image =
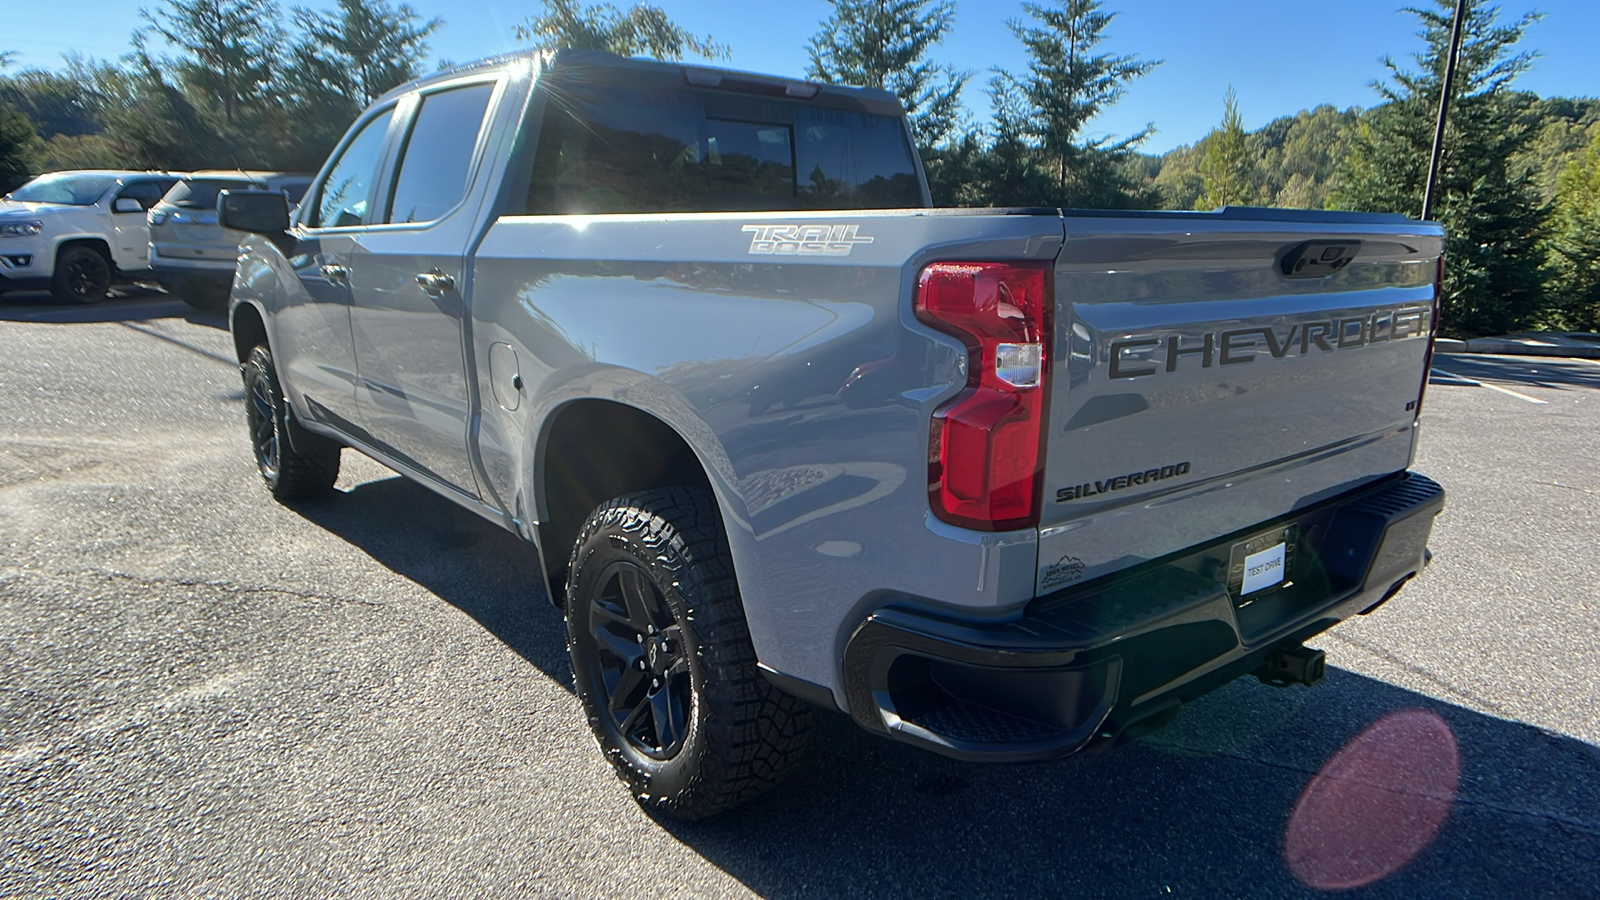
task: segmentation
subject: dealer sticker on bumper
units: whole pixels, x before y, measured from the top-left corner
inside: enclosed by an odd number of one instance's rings
[[[1227,588],[1235,603],[1241,608],[1271,589],[1290,586],[1294,577],[1298,537],[1296,525],[1292,524],[1274,528],[1233,544],[1230,554],[1227,578]]]
[[[1286,569],[1286,543],[1278,543],[1270,548],[1245,556],[1243,578],[1240,593],[1246,595],[1280,584],[1284,580]]]

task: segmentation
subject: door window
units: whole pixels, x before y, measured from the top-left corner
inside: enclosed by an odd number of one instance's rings
[[[131,183],[124,186],[117,194],[117,199],[132,198],[138,201],[143,209],[147,210],[156,204],[176,180],[166,181],[145,180]]]
[[[393,112],[392,108],[367,121],[347,145],[336,163],[318,189],[316,202],[312,207],[307,225],[314,227],[349,227],[365,224],[368,205],[386,134]]]
[[[494,87],[493,83],[482,83],[424,95],[405,145],[392,198],[384,220],[393,223],[429,222],[438,219],[461,202],[465,195],[475,147]]]

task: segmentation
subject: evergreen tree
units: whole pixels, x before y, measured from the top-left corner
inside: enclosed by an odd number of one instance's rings
[[[104,127],[87,87],[69,72],[60,73],[31,68],[0,79],[0,101],[10,105],[28,117],[41,137],[46,139],[59,135],[87,135],[96,133]]]
[[[1056,0],[1053,8],[1026,1],[1022,7],[1037,24],[1029,25],[1014,20],[1007,23],[1026,51],[1031,61],[1026,75],[998,72],[999,84],[991,84],[991,93],[1017,98],[1029,109],[1021,132],[1038,151],[1039,161],[1054,184],[1051,197],[1039,199],[1053,205],[1123,208],[1148,204],[1153,196],[1142,186],[1131,181],[1122,162],[1154,130],[1151,126],[1121,141],[1112,138],[1086,139],[1081,135],[1091,118],[1123,97],[1128,82],[1149,72],[1160,62],[1094,52],[1115,15],[1101,10],[1101,0]]]
[[[960,119],[960,94],[970,75],[925,59],[930,49],[943,40],[955,20],[954,0],[832,0],[834,11],[808,43],[810,64],[807,75],[813,79],[831,83],[886,89],[896,94],[904,107],[917,144],[927,159],[930,150],[954,138]]]
[[[1526,28],[1538,19],[1536,13],[1499,25],[1497,8],[1469,0],[1437,191],[1437,217],[1447,226],[1447,269],[1441,325],[1447,332],[1466,335],[1504,333],[1535,324],[1544,314],[1539,245],[1546,211],[1533,178],[1512,160],[1534,137],[1536,120],[1527,97],[1509,90],[1510,83],[1530,66],[1536,54],[1513,50]],[[1389,81],[1374,85],[1387,102],[1366,115],[1339,174],[1341,182],[1329,201],[1338,208],[1420,214],[1450,37],[1453,2],[1435,0],[1436,9],[1409,9],[1420,19],[1426,50],[1415,58],[1419,69],[1409,70],[1388,58]]]
[[[208,105],[212,98],[168,81],[159,63],[147,51],[138,35],[128,69],[120,69],[109,64],[94,64],[91,70],[106,124],[106,138],[123,158],[125,167],[185,170],[212,167],[243,168],[270,164],[261,152],[260,141],[244,141],[234,129],[225,129],[216,119],[221,113]]]
[[[283,120],[284,147],[281,159],[287,168],[315,170],[361,111],[389,89],[423,75],[430,35],[443,23],[438,19],[423,21],[406,3],[396,7],[383,0],[338,0],[338,9],[332,13],[298,7],[292,11],[301,39],[291,48],[281,73],[279,107]]]
[[[1058,195],[1057,184],[1051,173],[1040,165],[1038,148],[1030,141],[1029,126],[1034,113],[1023,94],[1015,89],[1015,81],[998,72],[991,78],[988,90],[993,108],[993,133],[987,150],[975,167],[981,200],[974,205],[999,207],[1053,205],[1051,198]]]
[[[1566,327],[1589,331],[1600,330],[1600,129],[1597,128],[1584,154],[1568,166],[1560,177],[1553,213],[1549,251],[1552,303]]]
[[[647,56],[664,60],[680,60],[686,52],[709,59],[728,58],[731,54],[726,46],[715,43],[710,36],[696,37],[672,21],[661,8],[644,3],[638,4],[625,14],[608,2],[582,8],[575,0],[541,0],[544,12],[515,27],[516,36],[544,49],[568,48],[609,51],[624,56]]]
[[[167,0],[166,7],[154,13],[141,9],[140,14],[150,29],[182,53],[170,64],[182,82],[197,92],[220,103],[226,125],[238,125],[246,108],[260,101],[273,77],[273,72],[283,38],[278,22],[278,7],[272,0]]]
[[[1208,210],[1230,205],[1246,204],[1254,201],[1254,160],[1247,146],[1247,137],[1238,109],[1237,92],[1230,86],[1225,95],[1225,112],[1221,127],[1210,135],[1205,152],[1199,167],[1204,186],[1204,191],[1194,207],[1201,210]]]
[[[396,8],[384,0],[339,0],[337,13],[297,7],[292,12],[298,30],[303,36],[295,51],[294,64],[313,77],[321,88],[349,101],[358,112],[391,88],[419,77],[424,71],[428,37],[443,23],[437,18],[423,22],[414,9],[403,3]]]
[[[36,137],[33,127],[25,115],[6,104],[0,102],[0,194],[6,193],[26,182],[31,174],[32,152]]]

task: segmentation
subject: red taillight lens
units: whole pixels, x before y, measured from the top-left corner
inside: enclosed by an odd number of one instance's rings
[[[1415,408],[1415,418],[1420,418],[1425,394],[1431,375],[1431,365],[1434,353],[1434,343],[1438,332],[1442,309],[1442,297],[1445,272],[1445,256],[1441,253],[1436,262],[1436,278],[1434,289],[1428,344],[1425,352],[1424,369]]]
[[[915,313],[922,322],[961,339],[968,349],[968,382],[963,392],[934,412],[930,438],[929,492],[932,509],[940,519],[959,526],[989,531],[1032,527],[1038,523],[1044,429],[1047,406],[1051,306],[1049,262],[953,263],[930,264],[920,275]]]

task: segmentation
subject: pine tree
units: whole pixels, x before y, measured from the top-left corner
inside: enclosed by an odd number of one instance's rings
[[[278,6],[271,0],[167,0],[165,8],[153,12],[141,9],[140,14],[150,30],[182,52],[171,64],[182,82],[199,93],[220,102],[226,125],[238,125],[246,107],[258,102],[272,80],[283,36],[278,23]]]
[[[289,168],[314,170],[332,149],[358,114],[384,92],[423,74],[430,36],[442,23],[438,18],[423,22],[409,5],[392,6],[385,0],[339,0],[336,13],[297,7],[292,11],[301,39],[290,49],[279,80],[283,143],[282,159]]]
[[[1199,168],[1205,188],[1194,208],[1208,210],[1230,205],[1246,204],[1254,201],[1255,191],[1252,183],[1255,169],[1254,161],[1247,145],[1247,137],[1239,111],[1236,91],[1230,86],[1225,95],[1225,114],[1220,128],[1212,132]]]
[[[28,180],[32,161],[32,151],[36,138],[33,126],[25,115],[4,103],[0,103],[0,194],[8,192]]]
[[[1552,304],[1561,314],[1562,324],[1569,328],[1592,331],[1600,329],[1600,130],[1597,130],[1583,155],[1568,165],[1560,177],[1551,222],[1548,256],[1550,265]]]
[[[323,86],[349,100],[358,110],[366,107],[386,91],[421,75],[428,48],[427,39],[443,22],[437,18],[423,22],[411,7],[403,3],[396,8],[384,0],[338,0],[337,14],[299,7],[292,11],[299,32],[304,36],[296,48],[295,63],[314,73]]]
[[[1478,0],[1469,0],[1438,185],[1436,215],[1447,227],[1447,269],[1441,325],[1450,333],[1469,335],[1505,333],[1537,323],[1544,316],[1540,244],[1546,212],[1533,177],[1512,161],[1537,133],[1529,98],[1510,90],[1510,83],[1531,65],[1536,54],[1512,49],[1539,16],[1530,13],[1508,24],[1497,24],[1498,10]],[[1451,31],[1452,1],[1435,0],[1436,10],[1410,9],[1420,20],[1427,49],[1416,57],[1419,70],[1409,70],[1388,58],[1389,81],[1374,85],[1387,103],[1369,112],[1356,132],[1329,203],[1338,208],[1420,214]]]
[[[608,2],[582,8],[573,0],[541,0],[544,12],[515,27],[516,36],[542,48],[566,48],[607,51],[626,56],[647,56],[664,60],[680,60],[686,52],[709,59],[727,58],[731,55],[728,46],[715,43],[709,35],[703,38],[692,35],[671,20],[661,8],[644,3],[638,4],[625,14]]]
[[[1149,205],[1152,193],[1130,179],[1121,161],[1154,130],[1150,125],[1128,139],[1085,139],[1082,134],[1090,119],[1123,97],[1127,83],[1157,67],[1160,62],[1095,52],[1115,14],[1101,11],[1101,0],[1057,0],[1053,8],[1026,1],[1022,7],[1037,24],[1031,26],[1015,20],[1007,23],[1028,53],[1031,62],[1025,75],[998,72],[1000,81],[990,92],[1018,97],[1030,111],[1022,132],[1039,151],[1040,161],[1054,184],[1053,196],[1041,199],[1056,206],[1123,207]]]
[[[811,59],[807,77],[830,83],[886,89],[896,94],[904,107],[916,141],[926,160],[932,149],[952,140],[960,123],[960,94],[970,75],[926,60],[929,50],[944,39],[955,19],[954,0],[832,0],[834,13],[823,21],[807,47]]]

